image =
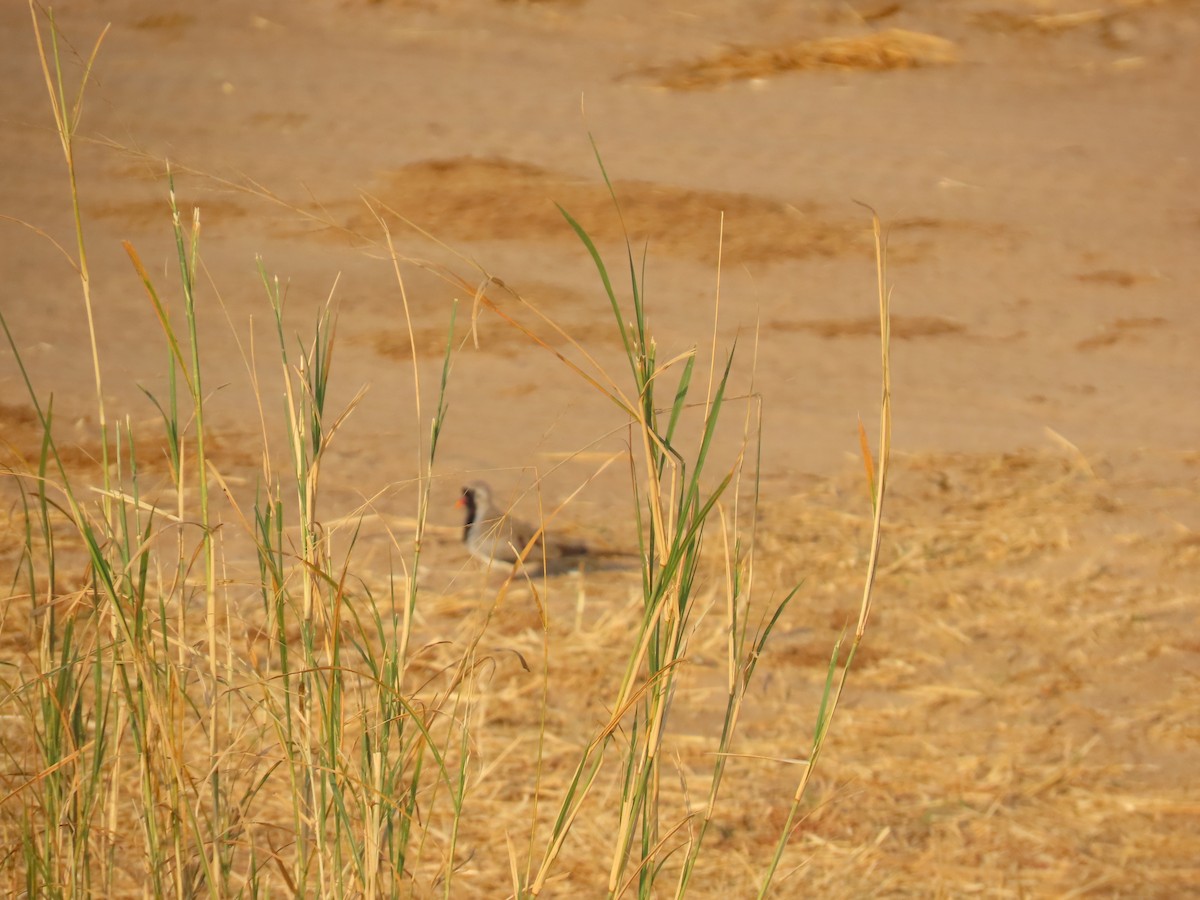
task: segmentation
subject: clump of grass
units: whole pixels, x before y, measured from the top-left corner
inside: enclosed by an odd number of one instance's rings
[[[830,70],[884,71],[950,65],[958,61],[957,48],[952,41],[930,34],[895,28],[856,37],[829,37],[820,39],[731,47],[711,56],[647,70],[640,73],[653,77],[664,87],[675,89],[709,89],[732,82],[751,79],[763,79],[797,71]]]
[[[583,226],[559,207],[594,261],[621,338],[633,389],[627,392],[597,365],[591,374],[577,368],[588,383],[606,393],[630,418],[634,456],[632,487],[641,542],[643,615],[629,645],[624,674],[608,707],[613,714],[583,751],[562,799],[539,863],[513,885],[516,896],[537,896],[545,887],[572,826],[585,813],[601,771],[606,764],[619,769],[620,799],[606,894],[652,896],[665,876],[672,876],[678,896],[688,892],[719,799],[721,785],[747,691],[771,633],[796,590],[752,621],[754,553],[753,527],[757,509],[757,405],[748,408],[743,446],[729,467],[710,474],[710,453],[725,406],[734,350],[718,358],[715,332],[703,400],[693,401],[696,349],[662,362],[647,325],[646,306],[631,245],[625,241],[629,280],[628,307],[623,307],[601,255]],[[748,507],[748,531],[737,514],[722,520],[724,544],[727,699],[702,813],[675,816],[664,808],[660,792],[667,764],[664,747],[679,667],[688,661],[689,640],[702,613],[698,580],[706,534],[721,506]],[[863,432],[863,448],[874,513],[869,562],[858,623],[845,657],[836,645],[806,764],[774,856],[765,867],[760,895],[764,895],[773,879],[869,617],[890,449],[889,317],[881,230],[874,218],[878,254],[883,378],[879,464],[876,468]],[[687,409],[698,406],[702,419],[698,443],[689,454],[680,442],[678,428]],[[661,407],[656,398],[672,369],[678,372],[669,404]],[[619,203],[597,151],[597,161],[619,215]],[[678,853],[683,860],[672,873],[665,863]],[[744,470],[749,455],[755,466],[748,479]],[[584,359],[595,366],[585,349],[572,342]]]
[[[266,388],[253,357],[246,364],[263,420],[262,468],[253,498],[238,494],[212,451],[198,306],[201,217],[186,218],[168,191],[179,289],[168,296],[153,282],[132,243],[124,245],[161,329],[167,391],[149,398],[161,414],[162,469],[149,464],[128,419],[111,431],[104,407],[72,151],[84,87],[69,112],[54,20],[45,44],[35,10],[35,30],[67,168],[79,244],[74,260],[89,316],[101,450],[99,499],[88,499],[58,448],[53,411],[27,376],[8,324],[0,317],[41,429],[40,455],[13,474],[23,522],[23,546],[5,614],[24,609],[34,651],[6,667],[0,701],[21,725],[1,746],[8,763],[0,830],[6,849],[0,875],[12,892],[43,896],[150,891],[156,895],[455,896],[461,867],[459,835],[479,810],[472,804],[487,616],[467,643],[434,674],[413,646],[421,557],[455,342],[452,310],[435,410],[424,420],[411,319],[416,426],[424,434],[415,463],[416,507],[412,540],[381,593],[353,566],[362,513],[331,519],[320,509],[326,453],[361,395],[339,411],[329,408],[337,319],[326,304],[305,340],[287,335],[280,282],[259,266],[278,341],[276,385]],[[728,396],[736,350],[718,354],[715,328],[706,366],[696,348],[663,361],[651,333],[638,263],[626,241],[629,293],[622,299],[593,239],[565,209],[563,215],[594,262],[623,347],[628,375],[610,374],[553,322],[574,353],[555,351],[487,296],[451,272],[442,273],[551,353],[587,387],[603,392],[628,418],[633,506],[640,542],[640,618],[621,648],[622,673],[563,786],[545,776],[546,710],[556,686],[542,666],[541,727],[527,771],[533,807],[524,856],[508,841],[512,895],[538,896],[557,878],[565,847],[581,820],[612,817],[605,892],[609,896],[694,891],[750,683],[794,591],[768,604],[754,598],[760,403]],[[681,812],[664,795],[673,704],[692,643],[713,594],[719,594],[726,653],[724,710],[701,805]],[[761,861],[762,895],[775,875],[870,614],[890,444],[887,299],[878,223],[883,392],[877,466],[863,441],[875,518],[859,621],[848,647],[836,646],[803,773],[773,857]],[[745,403],[739,451],[722,465],[714,448],[733,401]],[[267,421],[285,426],[288,466],[273,465]],[[253,573],[233,576],[237,542],[252,549]],[[407,314],[401,260],[380,217]],[[82,560],[83,578],[67,579],[63,562]],[[518,574],[515,569],[491,601],[495,610]],[[615,787],[615,805],[606,809],[602,787]],[[715,543],[720,564],[715,580],[708,562]],[[597,152],[597,160],[619,214],[619,203]],[[263,405],[269,395],[283,398],[277,411]]]
[[[180,299],[174,304],[158,290],[131,243],[125,246],[162,329],[168,388],[164,397],[149,397],[161,414],[167,486],[150,487],[129,424],[119,425],[112,443],[100,399],[101,500],[85,501],[57,447],[52,411],[26,376],[26,385],[42,434],[40,458],[20,477],[25,543],[16,579],[27,588],[7,603],[29,605],[37,656],[14,665],[4,684],[4,703],[20,717],[28,741],[4,741],[11,768],[3,826],[8,852],[3,866],[10,888],[31,896],[111,894],[138,884],[160,896],[259,894],[282,886],[303,896],[396,893],[421,852],[426,836],[413,827],[421,798],[439,781],[456,797],[466,784],[461,769],[448,769],[441,747],[456,743],[457,722],[440,710],[448,697],[419,698],[408,686],[408,638],[429,482],[425,471],[409,579],[400,591],[378,599],[348,572],[357,527],[351,522],[346,559],[334,559],[334,534],[320,523],[319,502],[323,456],[356,401],[336,415],[327,408],[336,326],[327,306],[308,341],[294,350],[283,326],[283,298],[277,282],[262,274],[276,326],[290,465],[283,473],[272,468],[264,431],[263,472],[251,509],[244,508],[208,451],[203,357],[196,301],[201,227],[198,210],[186,225],[171,189],[169,200],[177,251]],[[238,653],[235,626],[255,619],[230,592],[219,532],[228,517],[240,525],[258,560],[257,649]],[[34,22],[77,213],[72,144],[83,92],[68,115],[54,19],[45,44],[36,14]],[[63,588],[60,562],[78,547],[87,562],[86,583]],[[426,450],[431,467],[444,414],[444,382]],[[90,318],[90,291],[79,215],[79,253],[75,260]],[[92,338],[97,397],[102,399],[100,354]],[[0,318],[20,371],[26,374],[15,340]],[[140,831],[140,851],[131,856],[130,822]],[[434,734],[435,721],[449,723],[446,733]]]

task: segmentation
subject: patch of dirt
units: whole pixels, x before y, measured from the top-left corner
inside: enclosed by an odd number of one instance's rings
[[[388,174],[385,184],[373,195],[387,213],[396,213],[445,238],[467,241],[511,240],[578,243],[558,207],[570,214],[599,246],[624,240],[623,225],[635,247],[647,243],[652,253],[706,260],[716,256],[719,236],[723,259],[730,265],[851,254],[867,260],[874,251],[870,232],[861,222],[834,219],[811,203],[798,205],[746,195],[685,189],[668,185],[618,180],[612,185],[621,209],[619,218],[607,188],[593,179],[585,182],[542,167],[501,159],[457,158],[417,163]],[[374,220],[366,213],[355,213],[344,224],[352,233],[374,232]],[[723,237],[716,229],[724,213]]]
[[[878,318],[863,318],[840,320],[786,321],[767,323],[763,327],[773,331],[790,332],[806,332],[825,338],[858,337],[878,337],[880,325]],[[938,317],[906,316],[893,316],[891,320],[891,337],[896,340],[908,340],[966,334],[967,328],[961,323]]]
[[[1138,341],[1145,331],[1169,327],[1168,321],[1161,317],[1148,317],[1146,318],[1121,318],[1108,323],[1102,331],[1077,343],[1076,349],[1090,351],[1125,341]]]

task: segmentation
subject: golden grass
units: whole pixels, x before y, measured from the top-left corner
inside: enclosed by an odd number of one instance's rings
[[[1191,478],[1157,481],[1116,472],[1100,480],[1078,458],[1057,452],[897,458],[874,620],[796,835],[784,858],[778,890],[835,897],[982,893],[987,896],[1065,895],[1073,891],[1132,896],[1179,896],[1200,876],[1200,790],[1190,776],[1200,739],[1194,711],[1200,642],[1194,637],[1200,582],[1200,540],[1170,517],[1200,502],[1195,461],[1171,460]],[[639,588],[633,575],[607,572],[560,578],[511,592],[491,617],[471,680],[469,790],[457,837],[455,897],[503,897],[509,882],[509,840],[523,863],[532,826],[541,834],[582,746],[609,717],[604,705],[620,678],[624,647],[639,618]],[[854,620],[868,525],[861,473],[855,468],[799,492],[785,482],[770,484],[759,530],[758,594],[765,600],[800,576],[807,581],[765,654],[763,675],[748,700],[709,845],[694,880],[694,896],[743,896],[756,884],[782,823],[798,769],[788,762],[806,751],[832,643]],[[702,802],[723,705],[723,630],[716,612],[700,622],[681,681],[667,751],[678,773],[663,792],[682,818]],[[483,622],[495,586],[466,567],[449,533],[430,549],[431,581],[452,577],[455,587],[422,601],[411,680],[414,702],[432,701]],[[247,708],[225,751],[244,758],[246,772],[260,771],[275,755],[257,697],[271,688],[262,661],[257,604],[248,603],[220,625]],[[547,896],[595,895],[606,879],[618,773],[609,769],[568,841]],[[290,785],[283,777],[270,779],[246,820],[244,840],[286,855],[292,840]],[[444,808],[428,803],[426,854],[411,874],[416,896],[437,893],[448,829]],[[24,670],[33,660],[24,602],[7,601],[0,651],[4,664]],[[1,790],[6,795],[32,773],[13,768],[30,739],[11,716],[0,733],[8,763]],[[133,766],[125,768],[130,787],[114,839],[122,856],[140,854]],[[544,692],[546,732],[540,806],[534,811],[534,765]],[[11,797],[0,812],[0,835],[9,847],[21,804]],[[358,719],[351,701],[347,747],[354,745]],[[207,739],[198,731],[187,736],[202,760]],[[133,865],[123,893],[140,890]],[[192,628],[201,628],[199,606],[186,612]]]
[[[860,37],[832,37],[764,45],[735,46],[708,57],[644,70],[641,74],[654,78],[661,86],[673,89],[710,88],[736,81],[768,78],[792,72],[810,70],[840,70],[883,71],[949,65],[958,61],[957,45],[947,39],[926,33],[894,28]]]
[[[891,555],[879,577],[877,618],[816,782],[817,795],[784,863],[799,870],[778,888],[833,897],[983,893],[989,896],[1060,895],[1076,890],[1142,896],[1169,896],[1194,884],[1200,833],[1189,827],[1200,810],[1200,790],[1186,776],[1200,736],[1192,714],[1198,644],[1184,628],[1195,621],[1200,564],[1194,534],[1157,541],[1154,510],[1123,505],[1121,482],[1103,483],[1081,471],[1075,460],[1047,452],[999,456],[923,457],[897,462],[888,533]],[[829,649],[839,630],[852,625],[866,521],[861,515],[861,476],[856,473],[820,484],[803,496],[782,496],[763,508],[759,576],[779,589],[798,573],[808,582],[763,661],[771,673],[747,703],[745,729],[730,769],[715,841],[697,879],[698,896],[746,895],[780,824],[795,768],[767,759],[799,756],[812,722]],[[486,896],[505,868],[497,832],[520,833],[529,807],[525,753],[504,751],[529,739],[535,719],[529,676],[512,663],[497,670],[480,735],[480,765],[499,757],[483,816],[471,816],[471,864],[458,888]],[[570,760],[587,733],[580,711],[603,720],[596,698],[620,674],[606,649],[629,629],[636,616],[619,584],[592,581],[589,601],[605,610],[594,626],[572,630],[565,597],[552,598],[548,642],[554,676],[550,704],[551,759]],[[679,725],[670,748],[694,803],[720,706],[720,628],[712,618],[702,626],[676,706]],[[612,823],[602,811],[579,825],[567,848],[572,889],[588,893],[601,883],[601,858]],[[526,631],[506,639],[537,665],[538,637]],[[1181,503],[1198,500],[1194,483],[1161,486]],[[681,786],[677,792],[681,816],[687,804]]]
[[[1031,31],[1046,34],[1057,34],[1107,22],[1119,14],[1115,11],[1094,8],[1074,12],[1045,14],[994,10],[978,14],[973,17],[976,23],[987,30],[1008,33],[1024,31]]]

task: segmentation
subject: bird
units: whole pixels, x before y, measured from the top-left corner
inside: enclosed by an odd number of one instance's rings
[[[456,505],[465,509],[466,513],[462,536],[463,544],[471,555],[487,564],[498,563],[509,565],[517,563],[528,546],[523,562],[529,569],[544,569],[548,572],[561,572],[577,566],[594,554],[587,545],[578,541],[549,541],[543,532],[529,524],[509,515],[494,506],[492,490],[486,482],[476,480],[464,486]]]

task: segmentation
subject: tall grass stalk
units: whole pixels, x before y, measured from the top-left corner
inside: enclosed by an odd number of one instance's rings
[[[716,352],[715,328],[698,442],[689,454],[680,448],[678,429],[690,404],[696,360],[695,350],[661,362],[648,325],[639,267],[627,239],[626,247],[629,287],[627,307],[619,299],[607,267],[590,235],[567,211],[559,208],[594,262],[620,336],[633,385],[627,395],[606,372],[586,378],[628,413],[642,465],[634,467],[633,491],[641,541],[643,615],[630,646],[625,671],[611,705],[612,717],[583,752],[563,797],[540,863],[525,889],[533,897],[543,891],[569,833],[581,814],[619,732],[626,737],[615,745],[622,786],[607,887],[609,897],[635,890],[640,897],[652,896],[667,857],[680,848],[674,836],[690,822],[688,816],[668,822],[660,798],[664,745],[678,668],[685,661],[697,611],[704,540],[710,517],[731,485],[739,485],[745,447],[728,469],[709,475],[709,458],[727,396],[735,350],[720,359]],[[749,592],[752,551],[735,532],[728,563],[727,608],[729,635],[730,696],[717,763],[711,779],[709,809],[699,830],[691,833],[677,885],[678,894],[686,893],[724,770],[724,755],[736,726],[741,697],[765,642],[791,596],[784,599],[750,640],[744,621],[750,602]],[[669,405],[662,409],[655,396],[672,368],[679,370]],[[620,204],[598,152],[595,156],[619,216]]]
[[[864,637],[872,608],[875,579],[882,542],[882,524],[891,446],[890,295],[886,266],[886,247],[880,218],[871,210],[876,253],[877,287],[881,345],[881,388],[877,464],[872,459],[866,435],[860,422],[860,433],[869,492],[873,513],[867,566],[856,626],[843,660],[842,655],[843,641],[839,640],[833,650],[806,764],[794,794],[787,818],[761,882],[758,898],[767,895],[798,817],[804,796],[831,729],[835,713],[850,674],[855,656]]]
[[[107,25],[99,35],[85,64],[73,102],[68,103],[68,92],[58,42],[59,36],[52,10],[45,10],[49,36],[49,56],[39,20],[39,9],[34,0],[29,0],[29,8],[36,45],[57,133],[63,154],[69,183],[77,255],[72,262],[79,277],[87,323],[92,362],[98,422],[101,439],[101,458],[106,474],[108,469],[107,421],[91,291],[91,280],[77,186],[77,175],[75,163],[75,138],[82,116],[86,86],[102,44],[108,32]]]

